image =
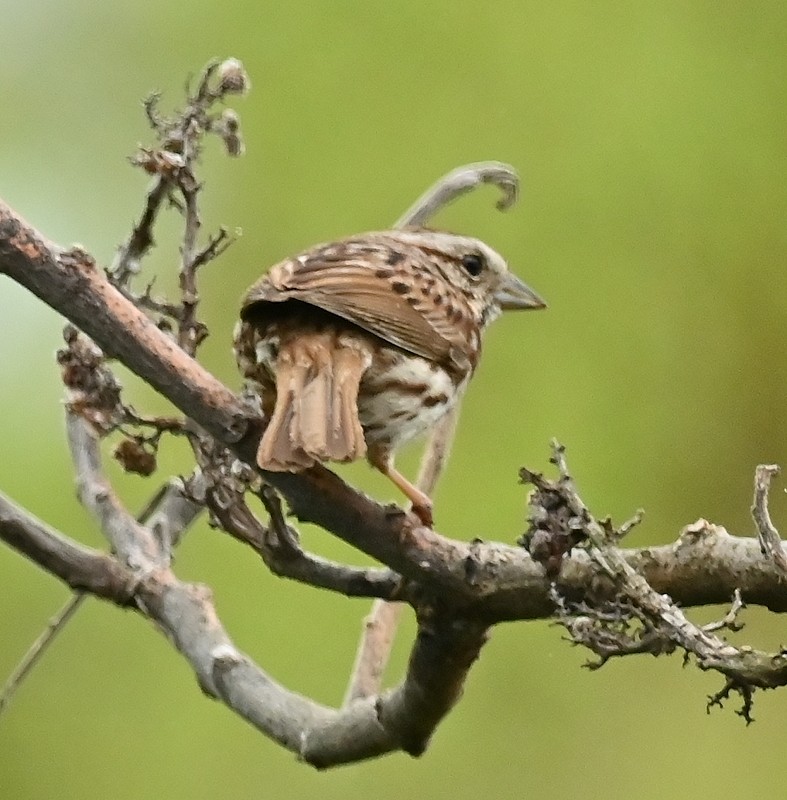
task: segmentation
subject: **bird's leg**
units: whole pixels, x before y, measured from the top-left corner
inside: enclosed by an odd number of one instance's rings
[[[403,476],[395,467],[392,453],[380,452],[370,447],[367,457],[371,465],[377,469],[390,480],[412,502],[412,510],[425,526],[431,527],[433,523],[433,504],[431,498]]]

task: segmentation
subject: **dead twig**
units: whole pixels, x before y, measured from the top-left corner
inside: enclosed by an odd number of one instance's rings
[[[39,662],[59,634],[85,601],[88,595],[79,592],[72,595],[56,614],[50,619],[45,628],[32,644],[0,688],[0,716],[6,709],[22,684]]]
[[[782,572],[787,572],[787,555],[785,555],[779,533],[771,521],[768,505],[768,497],[771,479],[780,473],[780,468],[776,465],[760,465],[755,469],[754,492],[754,498],[751,510],[752,516],[756,525],[763,555],[769,555]]]
[[[535,473],[528,473],[528,478],[536,487],[535,497],[531,497],[531,505],[542,506],[536,517],[553,518],[557,525],[583,533],[590,556],[611,584],[608,588],[616,595],[617,611],[625,627],[614,630],[603,626],[603,643],[598,634],[598,617],[589,625],[584,621],[565,625],[574,639],[602,655],[602,663],[612,656],[636,652],[644,641],[653,653],[653,647],[665,652],[663,642],[669,642],[694,656],[700,669],[719,671],[726,679],[725,688],[711,699],[710,705],[717,705],[734,689],[743,699],[742,714],[749,722],[754,689],[787,685],[787,652],[767,653],[748,647],[737,648],[714,635],[714,631],[733,625],[741,604],[740,595],[736,593],[731,611],[720,625],[701,627],[691,622],[668,595],[656,591],[626,560],[620,550],[613,546],[615,537],[595,520],[579,496],[568,470],[564,447],[553,441],[551,459],[558,469],[559,479],[554,483]],[[636,620],[645,630],[632,636],[625,626]]]

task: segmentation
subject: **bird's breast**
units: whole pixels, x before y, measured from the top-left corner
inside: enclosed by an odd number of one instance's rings
[[[468,377],[460,381],[441,366],[426,359],[383,346],[362,379],[358,400],[359,417],[368,444],[387,444],[393,449],[426,433],[454,406],[463,389]]]

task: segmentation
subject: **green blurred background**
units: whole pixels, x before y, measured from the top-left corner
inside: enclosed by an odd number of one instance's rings
[[[760,461],[787,463],[785,326],[787,321],[786,5],[782,2],[411,2],[134,2],[0,2],[1,195],[56,242],[83,244],[106,264],[140,209],[145,182],[123,159],[149,137],[138,101],[152,89],[163,89],[165,107],[178,103],[184,78],[213,56],[240,57],[253,78],[253,93],[239,102],[248,151],[244,160],[228,161],[215,143],[205,154],[205,223],[243,231],[238,243],[203,275],[204,315],[214,334],[204,347],[205,364],[234,387],[239,386],[228,342],[241,291],[270,263],[315,241],[389,225],[429,183],[459,164],[484,159],[509,161],[522,172],[521,204],[506,215],[495,212],[490,188],[442,212],[437,224],[486,238],[551,303],[547,312],[501,320],[489,334],[483,362],[466,403],[453,459],[436,499],[438,528],[454,536],[514,540],[523,529],[524,493],[515,480],[520,464],[546,469],[550,436],[562,439],[585,498],[596,513],[622,519],[642,505],[648,514],[631,545],[671,541],[683,525],[703,516],[747,536],[753,467]],[[7,798],[428,797],[652,798],[770,793],[780,784],[787,692],[757,694],[756,724],[747,728],[730,707],[706,716],[705,698],[721,681],[672,659],[627,659],[593,674],[579,668],[585,658],[545,622],[499,627],[468,682],[465,696],[419,762],[399,755],[318,775],[201,694],[189,670],[155,630],[135,616],[93,601],[78,615],[0,721],[0,788]],[[213,585],[219,611],[238,644],[286,684],[332,704],[340,703],[366,604],[273,579],[243,548],[201,523],[178,551],[178,574]],[[0,282],[1,489],[48,521],[86,542],[101,545],[94,526],[76,502],[62,428],[61,391],[53,358],[63,321],[7,280]],[[7,548],[0,550],[0,677],[7,674],[68,592]],[[773,649],[786,640],[781,619],[751,608],[741,640]],[[173,274],[177,256],[175,219],[168,219],[148,273]],[[343,473],[382,500],[393,496],[386,483],[359,464]],[[306,530],[307,546],[334,557],[361,560],[322,532]],[[155,487],[151,480],[119,481],[134,510]],[[130,397],[141,409],[167,407],[124,373]],[[190,470],[184,449],[167,445],[161,465],[173,474]],[[390,673],[399,676],[413,626],[409,619]],[[787,519],[785,496],[775,492],[771,508],[778,525]],[[411,474],[418,460],[413,450],[401,462]],[[702,621],[720,613],[719,608],[693,612]]]

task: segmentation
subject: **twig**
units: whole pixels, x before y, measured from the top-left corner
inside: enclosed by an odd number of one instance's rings
[[[180,175],[179,186],[184,199],[184,214],[185,220],[183,238],[181,248],[181,265],[179,273],[179,284],[181,293],[182,307],[179,323],[179,345],[190,355],[194,355],[200,339],[206,332],[197,325],[196,312],[199,301],[196,278],[199,265],[196,259],[197,236],[201,223],[197,202],[197,197],[200,187],[190,168],[190,157]]]
[[[433,495],[448,459],[455,435],[463,397],[459,396],[455,404],[438,423],[428,441],[424,455],[421,462],[417,479],[417,486],[428,495]]]
[[[270,525],[263,539],[267,545],[266,549],[277,553],[282,559],[291,560],[299,558],[304,554],[301,549],[297,532],[286,522],[280,498],[273,487],[264,483],[257,495],[263,503],[269,515]]]
[[[391,654],[397,630],[405,605],[378,598],[372,605],[370,612],[363,622],[363,629],[344,699],[345,704],[362,697],[372,696],[380,691],[383,675]],[[458,420],[461,398],[457,398],[456,404],[437,425],[426,446],[416,482],[417,487],[431,496],[446,464]]]
[[[518,198],[519,186],[519,179],[513,167],[503,163],[490,161],[466,165],[458,168],[447,174],[426,191],[395,223],[394,228],[423,225],[440,210],[459,197],[486,183],[497,185],[503,193],[503,197],[498,200],[496,207],[502,211],[512,206]]]
[[[155,494],[137,517],[137,522],[149,529],[165,553],[169,554],[173,545],[201,511],[202,507],[184,496],[182,482],[172,480]],[[34,643],[25,655],[6,685],[13,694],[21,682],[44,654],[59,632],[71,619],[83,602],[85,595],[78,593],[71,597],[53,618],[48,627]],[[85,427],[81,434],[75,435],[72,441],[77,450],[72,449],[72,455],[82,463],[90,463],[93,470],[99,470],[97,443],[93,446],[85,446],[84,436],[90,436],[88,425],[83,419],[79,424],[75,418],[70,421],[74,425],[80,424]],[[137,424],[154,424],[148,419],[143,419],[132,414]],[[164,427],[177,426],[178,420],[163,420]],[[86,402],[88,391],[82,386],[82,403]],[[99,475],[98,482],[108,484],[103,476]],[[72,394],[77,387],[73,385],[69,388]],[[114,507],[121,507],[119,501],[115,500]],[[82,372],[83,379],[87,377],[87,372]]]
[[[166,554],[171,552],[204,509],[204,502],[199,502],[193,498],[201,496],[204,491],[204,477],[198,469],[188,480],[173,478],[159,490],[137,516],[137,520],[149,530]]]
[[[139,524],[124,507],[103,474],[97,434],[88,422],[73,412],[67,410],[66,425],[70,450],[76,474],[78,495],[80,500],[98,521],[102,531],[110,543],[114,552],[131,568],[145,570],[164,562],[166,557],[158,543],[147,528]]]
[[[217,234],[209,235],[207,244],[201,249],[194,254],[192,263],[194,270],[217,258],[221,255],[234,243],[235,239],[229,235],[225,227],[221,227]]]
[[[581,500],[568,471],[564,448],[554,441],[552,462],[557,466],[560,476],[558,486],[550,485],[548,489],[558,492],[573,515],[572,524],[580,525],[589,540],[591,557],[614,583],[616,589],[664,636],[695,657],[700,669],[719,671],[744,700],[742,714],[750,722],[751,696],[754,688],[772,688],[787,684],[787,652],[769,654],[749,647],[737,648],[717,637],[710,631],[692,623],[670,597],[657,591],[627,563],[621,551],[611,546],[607,535]],[[729,685],[720,694],[726,696],[729,692]],[[538,481],[545,486],[549,483],[540,477]]]
[[[155,494],[136,518],[139,523],[147,526],[166,550],[168,552],[201,511],[202,506],[184,497],[182,482],[173,479]],[[82,592],[75,592],[50,620],[45,629],[28,649],[0,690],[0,716],[21,685],[51,646],[58,635],[73,617],[89,595]]]
[[[744,624],[737,621],[738,615],[745,607],[740,590],[736,587],[733,597],[732,603],[730,609],[722,619],[707,624],[701,627],[707,632],[713,632],[723,629],[727,629],[733,632],[738,632],[744,628]]]
[[[0,492],[0,539],[76,591],[88,593],[124,606],[130,603],[137,580],[132,571],[123,566],[114,557],[77,543],[44,523]]]
[[[146,200],[140,220],[135,224],[130,235],[123,244],[119,246],[107,273],[116,286],[126,288],[131,278],[139,272],[141,260],[147,253],[153,244],[153,228],[162,203],[171,187],[170,177],[161,173],[153,182],[146,196]]]
[[[18,689],[37,664],[58,635],[81,606],[88,595],[81,593],[75,593],[49,621],[46,627],[32,644],[0,689],[0,715],[7,709]]]
[[[385,670],[391,654],[397,631],[405,605],[400,602],[393,602],[383,599],[378,599],[373,602],[370,612],[363,620],[361,637],[343,702],[344,707],[362,698],[375,696],[380,691]]]
[[[274,533],[274,526],[281,526],[283,519],[274,511],[275,522],[267,529],[259,522],[245,503],[242,494],[232,496],[223,485],[209,488],[206,497],[209,509],[224,530],[236,539],[252,547],[261,557],[266,565],[274,574],[318,588],[333,591],[349,597],[373,597],[391,599],[404,596],[401,578],[389,569],[361,568],[343,564],[319,557],[303,550],[293,532],[283,536],[280,529]]]
[[[785,555],[779,533],[771,521],[768,505],[768,497],[771,479],[780,473],[780,468],[776,465],[760,465],[755,469],[754,492],[754,498],[751,512],[756,525],[763,555],[770,555],[775,563],[782,572],[787,572],[787,555]]]
[[[133,407],[126,405],[122,405],[123,423],[142,428],[146,427],[154,429],[154,436],[159,437],[162,433],[183,434],[188,433],[188,425],[186,420],[181,417],[175,417],[146,415],[138,413]]]
[[[142,307],[170,318],[177,323],[179,345],[192,356],[207,335],[207,328],[195,317],[199,301],[196,277],[199,268],[222,253],[232,242],[223,228],[202,249],[198,249],[198,234],[201,222],[197,199],[201,186],[195,175],[195,166],[202,147],[201,139],[210,132],[222,137],[229,155],[238,156],[244,151],[237,114],[226,108],[219,114],[210,114],[212,106],[229,95],[246,93],[250,85],[247,74],[238,59],[228,59],[222,62],[215,60],[206,64],[194,93],[188,93],[186,108],[172,118],[162,117],[157,108],[159,95],[151,95],[144,103],[146,116],[158,139],[158,148],[140,148],[131,161],[154,177],[141,217],[128,238],[119,248],[107,274],[114,284]],[[156,301],[150,295],[150,285],[142,296],[135,298],[128,286],[132,276],[139,272],[141,260],[153,244],[153,229],[164,199],[181,210],[184,218],[179,279],[181,302],[177,305]]]
[[[632,516],[631,518],[625,521],[620,525],[615,533],[616,541],[620,542],[625,537],[637,526],[642,523],[645,514],[644,509],[638,509]]]
[[[152,292],[154,285],[154,281],[150,281],[142,294],[135,294],[129,291],[124,292],[127,297],[138,307],[172,320],[177,320],[180,313],[180,306],[163,299],[153,297]]]
[[[199,345],[207,335],[207,328],[195,317],[199,301],[197,274],[199,268],[215,258],[231,244],[223,227],[216,236],[212,236],[204,248],[198,249],[198,233],[202,224],[198,204],[198,196],[202,186],[195,176],[195,166],[201,150],[201,139],[206,133],[215,132],[222,136],[230,155],[239,155],[228,143],[229,130],[226,113],[218,117],[209,116],[209,111],[214,103],[229,94],[245,93],[251,85],[241,63],[235,59],[228,59],[223,62],[210,62],[203,71],[196,93],[190,97],[187,109],[182,115],[177,128],[177,139],[180,145],[183,163],[176,173],[176,183],[183,201],[184,228],[181,246],[181,263],[179,273],[179,284],[181,295],[178,335],[179,345],[190,355],[194,355]],[[237,114],[232,113],[232,136],[239,137]]]

